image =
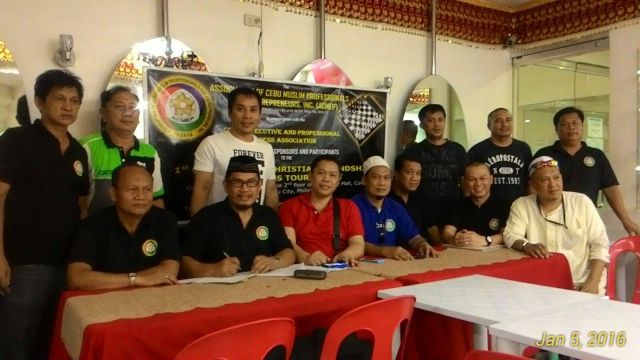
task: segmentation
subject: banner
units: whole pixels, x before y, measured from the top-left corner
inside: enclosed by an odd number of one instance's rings
[[[182,220],[189,219],[189,205],[193,176],[192,171],[193,155],[202,139],[209,135],[227,130],[230,126],[228,113],[227,94],[237,87],[250,87],[262,95],[262,120],[255,134],[272,145],[275,153],[277,183],[281,201],[307,191],[309,186],[308,179],[309,165],[316,156],[324,154],[335,155],[340,161],[343,174],[337,196],[350,197],[361,191],[361,164],[369,156],[377,155],[384,156],[387,91],[349,88],[272,80],[160,68],[147,68],[145,76],[144,95],[147,102],[146,121],[149,142],[157,148],[162,164],[166,207]]]

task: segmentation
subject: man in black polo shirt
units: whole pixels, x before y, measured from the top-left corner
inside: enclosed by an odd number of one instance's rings
[[[98,211],[82,222],[76,235],[69,259],[68,272],[69,286],[74,289],[108,289],[139,286],[150,286],[175,283],[179,265],[179,249],[176,220],[171,213],[163,209],[153,206],[153,179],[150,171],[135,162],[126,162],[113,171],[112,182],[110,193],[115,205]]]
[[[295,257],[291,243],[286,236],[277,214],[272,208],[255,203],[260,194],[261,183],[258,163],[255,158],[248,156],[235,156],[230,159],[223,185],[228,197],[222,201],[204,208],[195,215],[189,226],[189,236],[183,245],[182,267],[186,277],[204,277],[211,276],[218,277],[231,276],[240,271],[250,271],[256,273],[266,272],[293,264]]]
[[[0,359],[39,359],[46,358],[53,316],[59,294],[64,285],[64,268],[69,244],[81,215],[86,212],[86,196],[89,191],[87,156],[81,146],[66,130],[75,121],[83,96],[83,87],[79,78],[69,72],[60,70],[49,70],[38,76],[35,85],[35,102],[42,116],[32,124],[6,130],[0,139]]]
[[[626,209],[616,176],[605,154],[599,149],[591,147],[582,141],[583,131],[584,114],[581,110],[574,107],[567,107],[559,111],[554,115],[553,122],[559,139],[552,145],[538,150],[533,157],[548,156],[557,160],[563,178],[564,190],[582,193],[586,195],[596,204],[599,190],[602,190],[609,204],[622,223],[629,235],[640,235],[640,226],[632,220]]]
[[[457,246],[468,246],[477,247],[503,243],[502,232],[505,226],[509,213],[510,202],[492,195],[490,191],[493,180],[489,167],[485,163],[475,162],[468,164],[465,168],[464,182],[470,195],[457,201],[450,209],[448,222],[443,231],[443,239],[450,244]]]
[[[421,174],[421,166],[419,158],[403,152],[396,157],[394,164],[394,175],[391,192],[389,193],[388,197],[397,201],[403,205],[419,229],[421,235],[433,246],[437,246],[442,244],[441,237],[439,232],[433,207],[429,201],[420,193],[416,191],[420,184]]]

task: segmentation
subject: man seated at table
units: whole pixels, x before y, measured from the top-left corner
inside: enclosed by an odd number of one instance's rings
[[[570,267],[575,288],[580,291],[598,294],[603,294],[606,281],[605,267],[609,260],[609,241],[605,227],[592,201],[585,194],[563,191],[563,180],[556,160],[547,156],[541,156],[533,160],[529,167],[529,181],[536,194],[519,198],[513,203],[503,236],[506,245],[536,258],[549,258],[549,251],[561,253],[567,258]]]
[[[443,230],[443,238],[450,244],[457,246],[470,246],[477,247],[502,244],[503,240],[502,232],[509,214],[510,201],[491,195],[491,188],[493,178],[487,165],[479,162],[473,162],[465,166],[463,181],[469,196],[454,202],[449,208],[448,221]]]
[[[309,179],[311,184],[311,191],[297,196],[286,201],[280,206],[280,217],[286,233],[292,243],[298,261],[310,265],[319,265],[332,261],[341,261],[346,262],[353,266],[364,253],[364,233],[360,213],[352,200],[335,198],[333,194],[340,182],[341,172],[337,158],[329,155],[322,155],[315,158],[310,165]],[[339,206],[339,216],[334,220],[334,205]],[[339,223],[337,234],[333,233],[335,220]]]
[[[223,186],[227,196],[225,200],[205,207],[196,214],[189,225],[189,235],[183,246],[182,268],[186,277],[220,277],[231,276],[240,271],[250,271],[256,273],[263,273],[293,264],[295,260],[295,254],[276,213],[272,208],[257,203],[262,183],[257,160],[250,156],[236,156],[230,158],[225,175]]]
[[[394,200],[387,197],[391,187],[391,170],[389,164],[381,156],[372,156],[363,163],[363,175],[364,191],[351,199],[358,207],[361,214],[365,231],[365,255],[378,256],[400,260],[414,260],[413,256],[407,248],[414,250],[418,257],[437,256],[437,254],[424,237],[420,235],[419,230],[404,207]]]
[[[139,163],[126,162],[113,171],[110,195],[115,205],[100,210],[83,221],[78,230],[71,250],[67,274],[69,285],[71,289],[108,289],[139,286],[150,286],[175,283],[179,265],[179,250],[176,220],[170,212],[152,205],[153,201],[153,179],[151,173]]]
[[[422,236],[433,246],[437,246],[442,244],[441,235],[437,225],[436,215],[434,212],[434,207],[428,199],[416,190],[420,184],[422,168],[419,158],[406,152],[402,152],[395,158],[393,179],[390,192],[388,197],[403,205],[411,217],[418,228]]]

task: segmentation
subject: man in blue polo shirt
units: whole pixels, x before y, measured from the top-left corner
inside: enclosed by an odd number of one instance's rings
[[[428,244],[426,239],[419,234],[419,230],[403,206],[396,201],[387,197],[391,188],[391,172],[389,164],[381,156],[372,156],[363,163],[363,179],[365,191],[352,198],[361,212],[365,233],[365,255],[386,257],[398,260],[410,260],[415,259],[406,248],[414,250],[419,257],[426,256],[438,256],[432,247]]]

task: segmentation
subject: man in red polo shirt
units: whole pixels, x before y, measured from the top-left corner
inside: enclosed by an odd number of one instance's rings
[[[333,194],[339,184],[341,175],[338,160],[333,156],[317,156],[311,164],[309,176],[311,187],[311,191],[288,200],[280,206],[280,217],[286,234],[291,241],[298,261],[310,265],[319,265],[332,261],[344,261],[353,266],[364,253],[364,232],[361,217],[358,209],[354,203],[347,199],[336,199],[339,206],[340,239],[338,249],[334,249],[333,241],[334,227],[334,207]]]

